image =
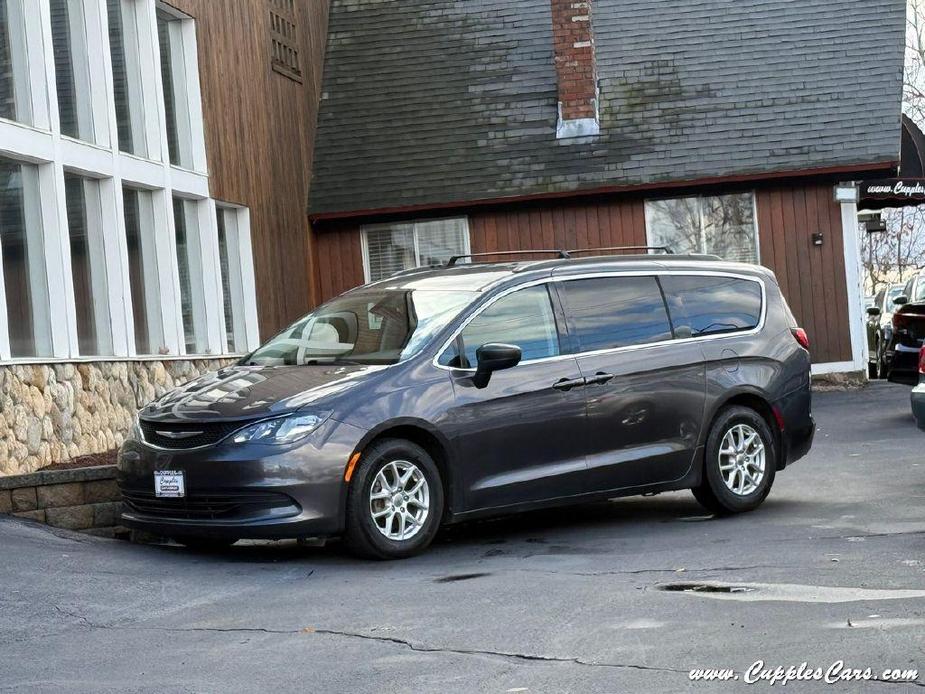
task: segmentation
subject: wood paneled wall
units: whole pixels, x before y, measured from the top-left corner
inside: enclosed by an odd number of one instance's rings
[[[640,200],[613,200],[605,202],[585,203],[560,203],[551,206],[522,208],[505,211],[478,212],[469,216],[470,242],[473,253],[508,250],[555,249],[574,249],[637,245],[646,245],[644,206]]]
[[[814,363],[850,361],[851,351],[840,205],[834,202],[831,183],[765,188],[756,191],[761,263],[776,272],[783,292],[801,326],[810,334]],[[602,201],[574,203],[556,202],[546,206],[534,205],[468,212],[472,253],[506,250],[563,249],[646,245],[644,203],[642,199],[621,198]],[[317,235],[317,255],[321,298],[325,300],[364,282],[359,224],[348,224],[319,231]],[[812,246],[811,234],[822,231],[824,240],[822,247]]]
[[[840,206],[835,202],[831,184],[822,184],[761,189],[756,192],[761,262],[775,272],[782,290],[798,322],[807,332],[811,341],[813,361],[817,363],[848,361],[852,358],[844,250]],[[823,233],[823,245],[814,247],[811,235],[816,232]]]
[[[327,32],[329,0],[296,0],[296,23],[302,73],[301,83],[272,70],[269,25],[270,0],[167,0],[172,5],[196,19],[200,77],[211,194],[217,200],[244,205],[250,209],[260,331],[264,339],[307,311],[318,298],[313,295],[311,239],[307,208],[316,121]]]

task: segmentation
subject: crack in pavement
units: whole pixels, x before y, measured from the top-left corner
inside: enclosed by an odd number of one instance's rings
[[[909,531],[887,532],[863,534],[856,534],[829,536],[815,536],[809,539],[818,540],[840,540],[863,539],[873,538],[894,537],[925,535],[925,530],[913,530]]]
[[[669,573],[673,574],[725,572],[760,569],[801,568],[792,566],[778,565],[749,565],[743,566],[699,567],[688,568],[684,567],[661,569],[613,570],[583,572],[579,571],[561,571],[542,569],[518,569],[525,572],[570,575],[590,577],[612,575],[635,575],[653,573]]]
[[[199,632],[228,633],[261,633],[281,635],[316,634],[378,642],[402,646],[416,652],[427,653],[493,657],[509,660],[529,662],[542,662],[568,664],[590,667],[662,672],[687,675],[689,670],[624,663],[601,662],[574,656],[567,657],[472,648],[472,649],[430,646],[393,636],[382,636],[351,631],[309,627],[298,629],[278,629],[263,627],[167,627],[98,625],[82,619],[87,628],[138,631],[154,631],[172,633]]]

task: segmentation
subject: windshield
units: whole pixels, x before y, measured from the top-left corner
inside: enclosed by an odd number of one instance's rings
[[[476,298],[476,292],[432,290],[375,290],[349,293],[328,302],[292,325],[251,354],[245,363],[259,365],[300,365],[320,363],[394,364],[415,354],[438,332]]]

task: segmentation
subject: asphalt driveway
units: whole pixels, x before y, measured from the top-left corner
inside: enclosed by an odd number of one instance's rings
[[[427,555],[403,562],[373,563],[354,560],[334,547],[306,548],[292,544],[236,546],[219,555],[202,555],[174,546],[140,546],[60,532],[9,519],[0,520],[0,691],[215,692],[515,692],[599,692],[742,691],[743,679],[722,683],[691,682],[692,668],[733,668],[739,676],[758,659],[770,666],[827,667],[840,660],[853,667],[920,669],[919,687],[925,684],[925,439],[910,418],[907,388],[878,383],[862,392],[817,394],[814,407],[819,429],[812,454],[780,475],[766,504],[754,513],[727,519],[708,518],[688,493],[674,493],[480,523],[445,531]],[[914,690],[913,684],[790,683],[798,691]],[[705,582],[713,590],[688,590]]]

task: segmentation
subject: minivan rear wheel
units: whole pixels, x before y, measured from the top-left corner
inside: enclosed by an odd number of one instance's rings
[[[442,483],[438,469],[432,458],[424,449],[413,442],[401,439],[383,439],[367,448],[354,472],[348,493],[345,537],[348,547],[356,554],[369,558],[386,559],[407,558],[428,548],[439,528],[444,503]]]
[[[733,406],[722,410],[716,418],[710,431],[705,448],[704,472],[702,484],[692,490],[696,499],[709,510],[718,514],[729,514],[753,510],[762,503],[770,491],[776,471],[778,461],[776,442],[767,423],[759,413],[747,407]]]

